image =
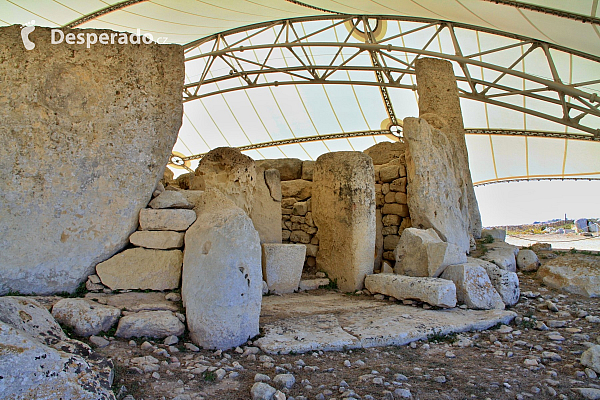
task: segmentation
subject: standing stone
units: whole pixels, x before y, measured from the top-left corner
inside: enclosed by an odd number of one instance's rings
[[[367,276],[365,280],[365,287],[372,293],[379,293],[399,299],[397,300],[412,299],[422,301],[434,306],[450,308],[455,307],[457,302],[456,289],[455,285],[452,281],[438,278],[422,277],[412,277],[394,274],[382,273]]]
[[[305,180],[299,179],[295,179],[297,180],[281,181],[281,187],[283,199],[284,198],[294,197],[297,201],[302,201],[307,199],[312,196],[312,192],[313,182]]]
[[[281,203],[275,200],[272,196],[266,181],[266,171],[259,167],[256,170],[256,183],[252,201],[251,211],[249,215],[253,223],[256,230],[258,231],[261,243],[282,243],[282,226],[281,222],[282,218]],[[271,185],[275,186],[276,184],[272,178]]]
[[[231,199],[234,203],[248,214],[251,212],[257,176],[256,166],[253,159],[243,154],[237,149],[229,147],[220,147],[212,150],[202,158],[195,172],[196,176],[201,178],[203,182],[202,187],[194,187],[190,188],[204,190],[210,188],[215,188],[222,192],[227,198]]]
[[[127,246],[129,236],[137,227],[139,210],[147,204],[165,168],[182,122],[182,89],[184,77],[183,48],[177,45],[98,45],[88,49],[77,44],[52,45],[50,28],[36,27],[29,37],[37,45],[32,52],[23,47],[20,26],[0,27],[0,59],[14,61],[0,63],[0,171],[0,295],[13,291],[42,294],[75,290],[93,271],[94,266]],[[61,29],[66,34],[83,32],[98,34],[112,31]]]
[[[321,155],[316,161],[313,178],[314,183],[312,200],[313,218],[319,230],[319,251],[317,257],[317,267],[328,273],[329,278],[337,281],[338,287],[344,291],[354,291],[362,288],[365,275],[373,272],[376,232],[374,170],[371,158],[360,152],[334,152]]]
[[[444,241],[458,245],[465,253],[469,251],[471,234],[467,185],[464,180],[462,165],[459,161],[461,155],[457,153],[452,143],[452,136],[444,131],[432,128],[425,119],[407,118],[404,121],[404,136],[408,143],[408,151],[406,156],[408,183],[407,189],[408,205],[413,226],[424,229],[433,228]]]
[[[453,149],[461,189],[466,195],[465,204],[468,209],[468,216],[469,220],[468,227],[474,238],[480,238],[482,227],[481,218],[469,168],[468,158],[463,121],[457,84],[453,69],[452,63],[445,60],[425,57],[416,60],[415,68],[417,83],[417,91],[419,98],[419,116],[427,120],[443,120],[443,126],[434,126],[447,134]]]
[[[267,283],[269,291],[278,294],[293,293],[298,287],[301,277],[305,259],[306,251],[306,246],[301,244],[262,244],[262,264],[263,276]]]
[[[197,202],[198,218],[186,233],[182,281],[182,296],[186,310],[187,322],[191,337],[196,344],[209,349],[227,349],[241,345],[259,333],[259,319],[262,297],[262,279],[260,238],[250,219],[242,210],[216,190],[210,189],[204,193],[202,200]]]
[[[96,271],[103,284],[114,290],[120,289],[165,290],[178,288],[180,280],[183,256],[181,250],[157,250],[141,248],[128,249],[97,265]]]
[[[500,296],[491,283],[486,271],[478,265],[466,263],[458,265],[451,265],[446,268],[440,277],[446,279],[453,281],[456,286],[456,291],[457,301],[472,309],[504,309],[504,304]]]
[[[433,277],[438,277],[448,265],[463,263],[467,261],[466,254],[455,244],[443,242],[432,228],[426,230],[414,228],[407,228],[403,232],[394,251],[396,263],[394,269],[396,273],[410,276]]]
[[[281,202],[282,200],[281,182],[279,170],[275,169],[268,169],[264,171],[264,175],[265,181],[270,193],[272,198],[277,202]]]
[[[71,327],[77,335],[85,337],[108,331],[117,321],[121,314],[121,310],[115,307],[101,304],[87,299],[62,299],[55,304],[52,309],[52,314],[57,321],[62,324]]]

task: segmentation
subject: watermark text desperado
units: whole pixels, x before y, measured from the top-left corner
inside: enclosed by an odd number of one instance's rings
[[[110,44],[112,45],[117,44],[121,45],[134,44],[150,44],[155,43],[153,35],[149,33],[142,34],[139,28],[136,33],[113,32],[109,33],[83,32],[75,33],[71,32],[65,34],[61,29],[51,29],[51,44],[59,44],[64,42],[68,44],[85,44],[88,49],[93,45],[97,44],[106,45]],[[156,41],[157,44],[162,44],[166,43],[167,39],[166,37],[159,37]]]

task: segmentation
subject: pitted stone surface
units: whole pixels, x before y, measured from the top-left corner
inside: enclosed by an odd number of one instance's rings
[[[147,204],[163,172],[182,122],[182,88],[184,77],[183,49],[177,45],[132,45],[94,46],[90,49],[74,44],[50,45],[50,28],[37,27],[29,36],[37,45],[33,52],[23,48],[20,26],[0,27],[1,59],[14,61],[0,63],[0,119],[2,123],[0,129],[0,188],[0,295],[12,290],[27,293],[47,294],[63,291],[71,292],[92,273],[94,265],[105,260],[126,246],[130,235],[137,227],[139,210]],[[63,29],[64,34],[84,31]],[[111,31],[85,30],[98,34]]]
[[[96,271],[103,284],[114,290],[121,289],[139,289],[164,290],[178,288],[180,280],[183,256],[181,250],[158,250],[139,248],[132,248],[124,251],[114,256],[110,259],[96,266]]]
[[[504,309],[505,306],[500,296],[492,284],[485,269],[475,263],[467,263],[458,265],[451,265],[446,268],[440,278],[452,280],[456,286],[456,291],[457,301],[473,309]]]

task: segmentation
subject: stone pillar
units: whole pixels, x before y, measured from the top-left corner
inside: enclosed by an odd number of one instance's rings
[[[319,250],[317,257],[317,268],[327,273],[330,279],[336,280],[340,290],[347,292],[362,289],[366,275],[373,272],[375,250],[376,220],[374,176],[374,169],[371,157],[361,152],[335,152],[324,154],[318,158],[314,167],[312,200],[313,218],[318,228]]]
[[[417,83],[417,90],[419,97],[419,116],[427,121],[434,127],[447,133],[455,152],[459,157],[458,161],[460,168],[463,172],[462,177],[462,183],[467,193],[469,215],[470,219],[469,223],[470,231],[475,238],[480,238],[482,226],[481,219],[469,168],[463,121],[458,90],[452,64],[446,60],[431,58],[421,58],[416,61],[415,67]]]
[[[95,44],[89,48],[80,44],[51,44],[51,29],[34,26],[28,37],[36,46],[28,51],[24,46],[20,26],[0,27],[0,159],[0,295],[13,291],[43,294],[65,291],[71,292],[92,273],[96,264],[109,258],[128,244],[128,236],[137,229],[139,210],[147,205],[158,182],[162,177],[182,121],[182,91],[184,76],[183,48],[177,45],[139,44]],[[81,34],[103,36],[117,35],[113,31],[62,29],[64,35]]]

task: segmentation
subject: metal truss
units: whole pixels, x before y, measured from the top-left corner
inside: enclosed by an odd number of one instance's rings
[[[557,180],[566,181],[580,181],[584,180],[593,181],[600,181],[600,177],[587,177],[583,178],[577,177],[565,177],[558,175],[557,176],[541,177],[510,178],[503,179],[501,178],[495,180],[480,182],[474,182],[473,184],[475,187],[501,183],[519,182],[530,181],[553,181]]]
[[[469,25],[437,20],[388,16],[358,16],[337,15],[276,21],[227,31],[185,45],[186,62],[201,66],[197,80],[184,85],[184,102],[239,90],[287,85],[326,84],[344,84],[374,86],[381,88],[384,104],[393,124],[395,117],[386,89],[391,88],[414,90],[415,61],[422,57],[442,58],[458,64],[463,73],[457,77],[460,97],[502,107],[551,121],[586,133],[593,140],[599,140],[600,97],[588,87],[600,84],[600,79],[583,82],[571,82],[560,74],[553,56],[556,51],[600,63],[599,57],[526,37]],[[483,49],[475,53],[467,54],[462,51],[459,29],[498,35],[511,39],[511,44]],[[383,22],[406,21],[415,23],[412,29],[400,33],[376,35],[369,21]],[[526,62],[530,65],[538,63],[541,55],[552,75],[551,80],[516,68]],[[335,37],[332,33],[341,26],[348,26],[348,33],[343,40],[324,41],[322,37]],[[292,65],[283,65],[276,61],[275,51],[295,61]],[[267,43],[260,43],[261,35],[268,31],[276,38]],[[443,41],[451,43],[451,49],[440,50],[432,48]],[[492,55],[505,61],[504,66],[490,61]],[[372,74],[361,73],[359,79],[351,79],[353,71],[368,72]],[[417,37],[421,45],[411,47],[404,45],[405,41],[417,42]],[[478,70],[487,78],[478,78],[474,72]],[[324,62],[324,54],[331,54],[329,60]],[[552,105],[554,111],[538,104]],[[322,24],[305,24],[313,21],[322,21]]]
[[[104,15],[127,7],[131,5],[147,1],[149,0],[126,0],[121,2],[113,4],[98,10],[92,13],[85,15],[62,26],[62,28],[73,28]]]

